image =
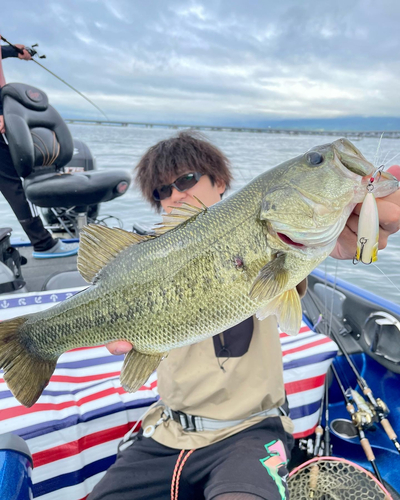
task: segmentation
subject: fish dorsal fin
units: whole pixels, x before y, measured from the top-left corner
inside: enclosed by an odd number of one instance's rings
[[[201,205],[201,208],[195,206],[187,203],[182,203],[180,207],[173,207],[172,211],[167,214],[163,214],[163,221],[160,223],[155,225],[154,231],[157,237],[177,227],[182,224],[186,223],[191,220],[195,220],[201,213],[205,213],[207,211],[207,207],[198,199],[194,197]]]
[[[80,231],[80,240],[77,264],[78,269],[83,278],[91,284],[100,270],[113,259],[123,250],[130,246],[154,238],[151,236],[144,236],[133,233],[117,228],[110,228],[96,224],[89,224]]]
[[[260,271],[254,282],[250,291],[250,299],[255,300],[262,301],[266,299],[271,299],[282,293],[284,288],[288,281],[288,272],[285,267],[286,255],[282,253],[276,255],[274,259],[267,263]]]
[[[256,315],[259,320],[265,319],[268,315],[276,315],[281,331],[291,335],[297,335],[301,327],[302,315],[302,310],[300,298],[296,288],[287,291],[276,297],[258,310]]]

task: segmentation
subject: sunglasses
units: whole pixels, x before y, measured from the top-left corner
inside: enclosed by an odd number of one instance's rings
[[[199,180],[204,174],[196,172],[192,173],[188,173],[181,176],[172,183],[168,185],[161,186],[153,191],[153,197],[155,201],[160,201],[164,200],[168,198],[172,195],[172,189],[173,187],[180,192],[186,191],[196,185]]]

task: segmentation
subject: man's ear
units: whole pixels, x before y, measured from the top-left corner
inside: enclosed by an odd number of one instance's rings
[[[217,180],[216,183],[217,189],[218,187],[219,194],[223,195],[226,189],[226,185],[225,181],[221,180]]]

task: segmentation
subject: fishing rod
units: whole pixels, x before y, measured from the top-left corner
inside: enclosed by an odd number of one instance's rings
[[[326,376],[325,381],[325,420],[324,443],[324,455],[327,456],[331,456],[330,434],[329,423],[329,393],[328,376]]]
[[[318,456],[320,453],[321,443],[323,434],[322,421],[323,412],[324,398],[321,398],[321,403],[320,407],[319,412],[318,424],[315,430],[315,434],[314,449],[313,453],[314,457]],[[325,378],[325,382],[326,384],[326,380]]]
[[[104,113],[102,109],[98,106],[86,96],[78,90],[63,79],[57,75],[35,59],[34,60],[33,56],[38,55],[38,57],[42,59],[47,57],[44,55],[39,56],[37,52],[33,47],[37,47],[39,44],[35,44],[30,47],[25,47],[25,50],[30,54],[32,58],[31,60],[41,67],[53,76],[66,85],[86,100],[92,105],[108,120],[109,120],[108,116]],[[1,35],[0,36],[2,40],[17,51],[19,54],[23,54],[24,49],[22,49],[14,45]]]
[[[350,415],[352,422],[358,433],[360,442],[365,454],[373,469],[378,480],[383,484],[383,481],[376,463],[376,459],[368,439],[365,434],[364,429],[366,429],[373,425],[373,420],[370,412],[366,411],[364,406],[362,410],[358,405],[356,411],[353,400],[353,392],[351,392],[351,400],[346,391],[335,367],[332,361],[331,368],[344,398],[346,404],[346,408]]]
[[[363,393],[368,399],[377,415],[378,419],[384,430],[398,452],[400,454],[400,444],[397,438],[397,436],[387,417],[390,411],[385,402],[380,398],[375,398],[373,393],[367,382],[362,376],[348,354],[340,337],[341,331],[349,333],[345,328],[343,331],[343,326],[338,319],[333,316],[333,313],[331,319],[331,324],[328,326],[326,319],[319,318],[314,328],[318,331],[328,336],[332,336],[333,340],[337,343],[342,353],[356,377],[358,383]],[[313,302],[316,309],[321,310],[322,304],[315,294],[309,290],[307,294]]]

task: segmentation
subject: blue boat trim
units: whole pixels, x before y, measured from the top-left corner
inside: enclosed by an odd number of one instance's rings
[[[315,269],[310,275],[314,275],[320,279],[326,279],[330,283],[340,287],[349,292],[354,294],[379,306],[391,310],[396,314],[400,315],[400,306],[393,302],[372,293],[339,278],[335,278],[333,275],[327,274],[319,269]]]
[[[64,301],[80,291],[81,289],[77,290],[73,290],[66,292],[49,292],[46,294],[31,295],[32,292],[24,296],[17,296],[16,298],[12,298],[4,299],[0,301],[0,309],[5,309],[12,308],[51,303],[55,304],[55,303]]]

